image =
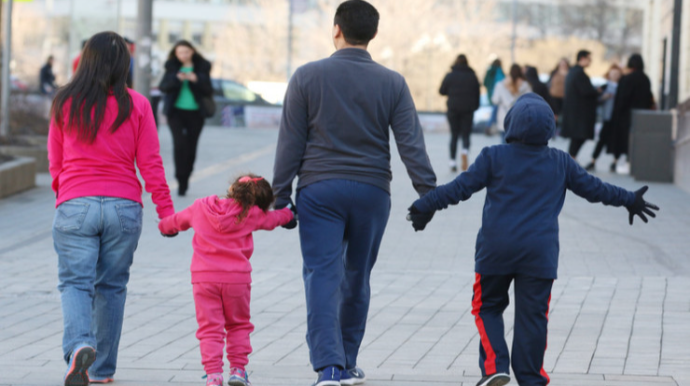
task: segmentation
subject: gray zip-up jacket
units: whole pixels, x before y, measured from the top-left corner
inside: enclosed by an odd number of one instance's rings
[[[436,178],[427,155],[421,125],[408,86],[401,75],[374,62],[366,49],[346,48],[337,51],[329,58],[307,64],[297,69],[289,83],[284,103],[276,154],[273,185],[277,208],[285,206],[291,199],[293,179],[299,176],[297,189],[322,180],[333,179],[346,179],[370,184],[390,192],[391,171],[390,162],[390,127],[393,133],[398,149],[415,189],[421,196],[436,186]]]

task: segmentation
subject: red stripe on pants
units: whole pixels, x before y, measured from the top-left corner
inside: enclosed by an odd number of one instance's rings
[[[541,367],[540,373],[547,381],[547,386],[550,382],[550,378],[546,371],[545,370],[542,363],[542,369]],[[547,323],[548,323],[549,316],[549,312],[551,296],[550,294],[549,297],[547,305],[547,309],[546,313]],[[545,353],[548,346],[548,341],[545,347],[544,351]],[[547,329],[547,336],[548,334],[548,327]]]
[[[486,354],[486,358],[484,364],[484,368],[486,375],[490,375],[496,373],[496,355],[492,347],[484,326],[483,321],[479,314],[482,304],[482,294],[480,280],[481,282],[481,276],[479,273],[475,273],[475,282],[473,286],[474,296],[472,303],[472,313],[475,317],[475,322],[477,326],[482,346]]]

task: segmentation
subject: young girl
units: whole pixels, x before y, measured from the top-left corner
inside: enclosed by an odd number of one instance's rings
[[[227,198],[212,196],[196,200],[193,205],[182,211],[163,219],[158,226],[163,235],[174,235],[178,232],[194,227],[193,247],[194,251],[191,266],[194,300],[199,328],[196,335],[200,342],[202,360],[207,376],[206,386],[223,386],[223,355],[224,337],[226,338],[227,354],[231,366],[229,386],[250,386],[245,367],[252,349],[249,336],[254,327],[250,320],[250,299],[251,267],[249,260],[253,251],[252,232],[262,229],[270,230],[294,221],[294,215],[290,208],[268,211],[274,200],[271,186],[263,177],[247,175],[237,179],[228,190]]]

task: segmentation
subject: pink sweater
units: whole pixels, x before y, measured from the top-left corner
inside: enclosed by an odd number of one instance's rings
[[[52,120],[48,140],[48,156],[50,164],[50,172],[53,179],[52,187],[56,194],[56,207],[67,200],[88,196],[103,196],[125,198],[142,204],[142,187],[136,173],[135,161],[145,182],[146,191],[152,194],[152,200],[156,204],[159,219],[174,214],[174,208],[161,159],[158,135],[150,103],[141,94],[129,89],[133,106],[130,116],[113,134],[108,129],[116,119],[118,111],[117,103],[114,96],[108,98],[104,120],[93,143],[86,142],[78,139],[76,129],[68,134]],[[63,128],[67,125],[70,104],[69,100],[63,108],[65,121]]]
[[[272,230],[279,226],[289,223],[293,218],[291,210],[286,208],[279,210],[265,212],[255,206],[250,209],[246,217],[238,224],[238,216],[242,211],[242,207],[232,199],[220,199],[216,195],[196,200],[189,208],[160,221],[159,230],[166,235],[193,228],[195,232],[192,243],[194,251],[191,264],[192,283],[205,282],[228,283],[251,283],[251,265],[249,261],[254,249],[252,233],[257,230]]]

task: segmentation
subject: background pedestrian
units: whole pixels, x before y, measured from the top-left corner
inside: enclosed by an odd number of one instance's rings
[[[69,364],[63,384],[70,386],[112,382],[116,368],[130,268],[142,229],[142,191],[137,172],[138,168],[156,205],[159,219],[175,214],[159,151],[159,141],[150,105],[145,97],[126,87],[126,81],[129,68],[129,53],[123,39],[113,31],[95,34],[86,44],[76,73],[71,81],[58,91],[54,100],[48,142],[50,170],[57,209],[53,225],[54,246],[58,256],[58,275],[64,323],[63,344],[64,359]]]
[[[557,125],[557,131],[561,124],[561,117],[563,105],[563,101],[565,94],[565,80],[570,68],[570,64],[566,58],[561,58],[556,67],[551,73],[548,83],[549,89],[549,93],[551,97],[551,106],[554,112]]]
[[[600,92],[593,86],[589,77],[583,70],[591,64],[591,53],[586,50],[580,50],[577,55],[577,64],[570,69],[566,78],[565,87],[565,94],[562,113],[563,117],[562,131],[561,136],[571,139],[568,153],[575,159],[580,149],[586,140],[594,139],[597,103]]]
[[[525,68],[525,78],[533,92],[543,98],[551,106],[551,99],[548,87],[540,80],[538,72],[536,68],[532,66],[527,65]]]
[[[52,55],[48,57],[45,65],[41,68],[39,76],[39,84],[40,92],[45,95],[52,95],[56,91],[58,86],[54,83],[56,78],[53,72],[54,57]]]
[[[584,168],[588,171],[595,170],[596,161],[605,146],[609,153],[612,153],[610,144],[613,130],[613,122],[612,117],[615,97],[617,92],[618,83],[622,75],[622,70],[617,64],[613,64],[609,69],[605,76],[607,83],[602,94],[599,99],[602,104],[602,114],[603,124],[600,132],[599,137],[592,156],[592,161]],[[615,172],[616,168],[616,161],[614,161],[610,168],[611,172]]]
[[[485,86],[489,103],[492,104],[492,113],[488,124],[489,130],[493,130],[493,129],[497,123],[498,106],[492,102],[494,90],[496,85],[497,84],[505,79],[505,75],[502,69],[502,61],[493,54],[492,57],[494,57],[490,66],[487,70],[482,84]]]
[[[165,67],[165,72],[158,89],[164,93],[164,113],[167,117],[173,140],[174,153],[175,175],[178,182],[178,196],[184,196],[188,189],[190,177],[193,171],[196,156],[198,141],[206,118],[210,112],[206,100],[212,97],[213,90],[210,78],[211,63],[204,58],[189,42],[183,40],[176,43],[170,52]]]
[[[510,68],[509,77],[496,84],[492,98],[492,102],[498,107],[497,122],[497,126],[501,134],[503,143],[505,139],[504,121],[508,112],[519,97],[527,93],[531,92],[531,88],[524,78],[521,67],[514,63]]]
[[[628,155],[629,137],[632,121],[632,109],[652,109],[654,105],[654,99],[651,90],[651,84],[649,79],[644,72],[644,63],[640,54],[633,54],[629,59],[627,65],[629,73],[621,78],[618,87],[613,109],[613,132],[611,138],[611,145],[614,155],[614,163],[610,168],[615,171],[617,162],[622,155]]]
[[[462,138],[461,170],[466,171],[468,167],[468,155],[470,147],[470,136],[472,131],[474,112],[479,108],[480,100],[480,85],[474,70],[468,65],[467,56],[460,54],[451,68],[451,72],[446,75],[440,88],[440,94],[448,97],[447,104],[447,118],[451,129],[450,152],[450,160],[449,165],[452,171],[457,171],[456,157],[458,140]]]

